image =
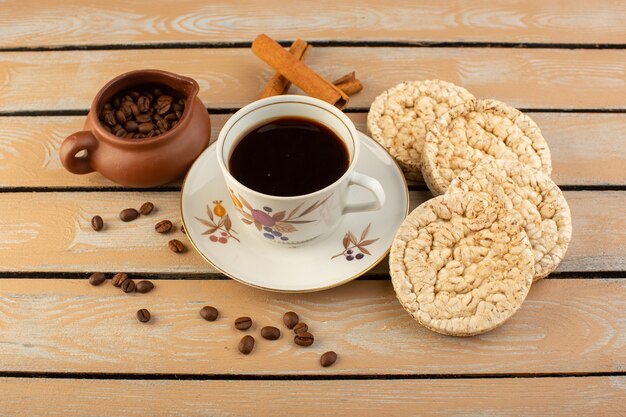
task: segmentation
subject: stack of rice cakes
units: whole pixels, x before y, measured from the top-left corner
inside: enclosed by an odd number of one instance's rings
[[[402,305],[419,323],[436,332],[457,336],[471,336],[494,329],[503,323],[519,309],[533,283],[554,271],[565,255],[572,233],[570,210],[561,190],[550,178],[552,168],[549,148],[536,123],[525,114],[499,101],[477,99],[464,89],[442,81],[434,80],[402,83],[377,97],[368,116],[368,129],[373,138],[386,147],[399,162],[409,179],[423,178],[435,197],[416,208],[407,218],[397,233],[390,254],[390,271],[395,291]]]

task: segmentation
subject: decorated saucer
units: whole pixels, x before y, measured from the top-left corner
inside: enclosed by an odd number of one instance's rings
[[[267,290],[285,292],[307,292],[327,289],[351,281],[371,269],[387,255],[397,230],[408,213],[408,188],[402,172],[391,156],[376,142],[360,132],[361,153],[356,164],[357,171],[377,179],[382,185],[386,195],[386,202],[380,210],[368,212],[352,213],[343,216],[337,227],[332,231],[301,246],[292,247],[266,242],[242,222],[239,212],[232,201],[218,165],[215,144],[208,147],[196,160],[186,176],[181,193],[181,215],[185,230],[192,244],[204,259],[224,274],[242,283]],[[349,201],[359,202],[371,199],[369,192],[359,187],[352,187],[349,192]]]

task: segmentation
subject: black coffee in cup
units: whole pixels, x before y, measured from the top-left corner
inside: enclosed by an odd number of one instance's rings
[[[344,142],[328,127],[309,119],[294,117],[288,117],[270,121],[258,126],[246,134],[235,147],[228,162],[228,168],[233,177],[242,184],[251,189],[264,194],[279,196],[294,196],[307,194],[320,190],[333,183],[345,173],[349,165],[349,153]]]

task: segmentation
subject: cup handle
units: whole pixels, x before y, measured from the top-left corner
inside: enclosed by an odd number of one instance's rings
[[[94,171],[90,161],[90,152],[94,151],[98,145],[98,141],[90,131],[81,131],[73,134],[66,138],[61,145],[60,150],[60,157],[62,165],[70,172],[74,174],[86,174]],[[82,150],[87,150],[87,155],[79,157],[75,155]]]
[[[368,211],[374,211],[380,209],[384,203],[386,198],[383,188],[379,181],[371,177],[355,172],[351,176],[348,186],[356,185],[364,188],[371,192],[375,200],[367,202],[347,204],[343,210],[343,214]]]

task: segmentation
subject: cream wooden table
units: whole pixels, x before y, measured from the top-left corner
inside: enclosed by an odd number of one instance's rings
[[[339,2],[231,1],[178,1],[159,6],[151,2],[109,0],[84,5],[53,1],[4,1],[0,7],[0,415],[116,415],[271,416],[492,415],[626,415],[626,38],[626,4],[618,1],[529,1],[499,5],[490,1],[343,1]],[[573,213],[574,235],[566,258],[555,274],[533,286],[524,307],[504,326],[485,335],[468,339],[444,337],[421,328],[402,310],[392,291],[385,260],[367,276],[334,290],[304,295],[283,295],[251,289],[217,274],[192,250],[181,256],[167,251],[166,237],[154,235],[152,220],[123,224],[111,221],[107,232],[93,233],[88,222],[95,213],[113,220],[121,209],[151,200],[158,208],[155,218],[170,218],[180,225],[177,184],[144,191],[125,189],[95,174],[75,177],[61,168],[57,152],[63,137],[81,128],[90,100],[103,83],[123,71],[140,68],[158,68],[189,75],[200,82],[201,97],[211,113],[214,137],[232,112],[256,98],[272,71],[249,51],[250,41],[262,31],[286,44],[298,36],[315,44],[306,62],[330,79],[355,69],[365,85],[346,111],[362,131],[369,104],[378,93],[402,80],[441,78],[462,85],[480,97],[495,97],[527,111],[540,124],[552,150],[555,181],[563,187]],[[316,344],[304,350],[286,341],[259,343],[252,355],[245,357],[235,349],[240,333],[231,327],[235,316],[250,315],[259,323],[277,323],[285,310],[299,311],[315,332]],[[127,272],[149,277],[157,286],[151,294],[128,296],[110,285],[94,288],[84,280],[90,271]],[[197,312],[205,303],[219,307],[223,317],[215,323],[203,322]],[[336,349],[341,359],[329,369],[318,367],[319,353]],[[411,185],[412,208],[430,196],[422,183]],[[142,306],[153,311],[155,322],[142,326],[133,316]]]

